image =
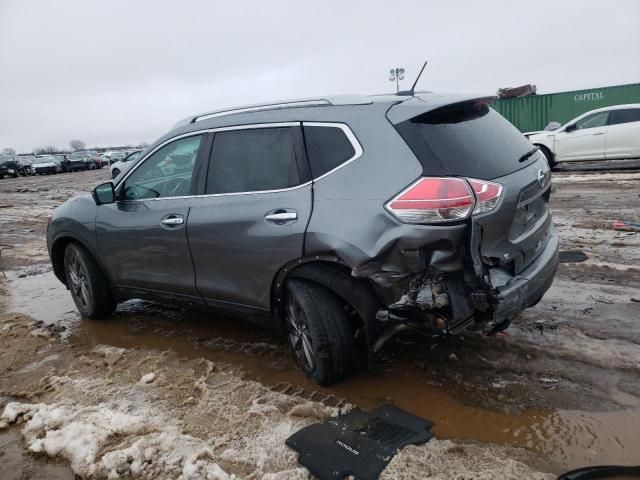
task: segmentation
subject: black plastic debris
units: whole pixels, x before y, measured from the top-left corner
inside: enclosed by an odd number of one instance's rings
[[[579,250],[568,250],[564,251],[559,251],[559,263],[580,263],[585,261],[589,258],[583,251]]]
[[[558,480],[577,480],[600,479],[633,479],[640,479],[640,466],[593,466],[574,470],[573,470],[558,477]]]
[[[357,408],[345,415],[303,428],[287,439],[286,445],[299,453],[299,463],[306,467],[310,472],[321,480],[340,480],[349,475],[361,480],[377,480],[380,474],[398,450],[406,445],[427,443],[432,437],[432,422],[413,415],[392,405],[384,405],[367,413]]]

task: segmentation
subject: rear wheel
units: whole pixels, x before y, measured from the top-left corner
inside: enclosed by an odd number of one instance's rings
[[[115,310],[116,304],[111,294],[107,279],[89,252],[83,247],[75,243],[71,243],[65,248],[64,261],[64,266],[67,284],[75,304],[82,315],[91,318],[102,318],[111,314]]]
[[[355,361],[354,344],[348,316],[340,299],[328,289],[315,283],[300,279],[292,279],[287,282],[287,291],[284,318],[288,339],[298,365],[313,382],[322,385],[337,383],[348,377],[352,372]]]

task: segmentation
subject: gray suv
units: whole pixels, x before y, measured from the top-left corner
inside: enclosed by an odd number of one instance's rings
[[[279,329],[289,339],[298,364],[317,384],[340,382],[356,370],[366,368],[386,341],[402,331],[419,332],[431,337],[447,336],[471,328],[491,334],[505,329],[519,312],[537,303],[552,283],[558,260],[558,240],[549,211],[551,176],[545,158],[506,120],[490,108],[491,97],[427,94],[338,97],[245,107],[189,117],[147,149],[123,175],[61,205],[54,211],[47,232],[48,249],[56,276],[68,287],[80,313],[89,318],[107,317],[125,299],[140,298],[227,313]]]

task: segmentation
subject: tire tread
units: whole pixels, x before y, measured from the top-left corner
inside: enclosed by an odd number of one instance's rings
[[[317,340],[317,351],[316,366],[313,372],[307,372],[312,380],[321,385],[327,385],[340,382],[347,378],[352,372],[355,358],[353,337],[348,317],[339,298],[335,294],[325,287],[310,281],[296,278],[288,280],[287,285],[289,294],[295,296],[304,310],[308,321],[310,330]]]

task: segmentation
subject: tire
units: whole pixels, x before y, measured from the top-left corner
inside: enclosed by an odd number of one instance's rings
[[[298,366],[303,370],[310,380],[320,385],[329,385],[343,381],[352,373],[355,362],[355,346],[348,316],[340,299],[328,289],[310,281],[299,279],[290,279],[286,285],[286,301],[284,311],[284,320],[288,339]]]
[[[18,178],[19,176],[19,174],[17,170],[14,170],[13,174],[12,175],[13,178]]]
[[[115,309],[116,303],[111,294],[107,279],[89,252],[83,247],[76,243],[71,243],[65,248],[64,259],[64,267],[67,284],[77,308],[83,316],[94,319],[103,318],[111,314]]]
[[[551,169],[555,167],[557,163],[554,158],[554,157],[548,149],[547,147],[542,146],[538,145],[542,154],[543,154],[548,164]]]
[[[112,172],[112,179],[114,179],[120,174],[120,170],[116,168]]]

